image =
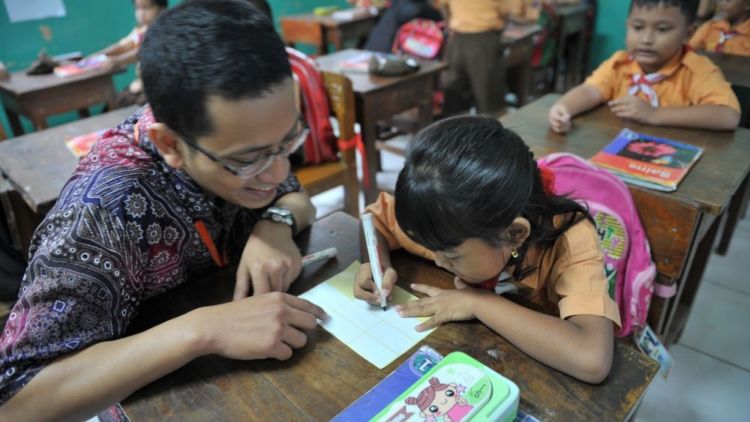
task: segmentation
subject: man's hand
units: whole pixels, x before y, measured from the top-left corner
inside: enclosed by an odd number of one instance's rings
[[[647,102],[639,97],[628,95],[609,102],[608,104],[612,112],[617,116],[621,118],[632,120],[636,122],[650,124],[651,120],[655,113],[656,109]]]
[[[549,113],[549,123],[552,130],[558,133],[566,133],[570,130],[571,126],[571,116],[566,106],[558,102],[550,108]]]
[[[253,295],[258,295],[272,291],[285,292],[301,272],[301,255],[292,238],[291,228],[286,225],[265,220],[260,220],[255,226],[246,244],[237,270],[235,290],[233,299],[238,300],[247,296],[252,282]]]
[[[195,318],[194,324],[205,340],[206,354],[217,354],[227,358],[244,360],[272,358],[283,360],[290,358],[294,349],[303,347],[307,341],[305,330],[313,330],[317,325],[316,319],[326,320],[328,316],[323,309],[306,300],[285,293],[274,292],[262,294],[257,294],[252,297],[219,305],[196,309],[190,316]]]

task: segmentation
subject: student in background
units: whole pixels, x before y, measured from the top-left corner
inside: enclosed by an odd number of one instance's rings
[[[713,18],[717,10],[717,4],[716,0],[700,0],[698,10],[696,16],[696,20],[699,22],[703,22]]]
[[[443,13],[448,24],[450,32],[444,57],[450,67],[444,72],[443,87],[445,98],[444,113],[448,115],[464,112],[474,105],[480,114],[497,115],[504,107],[505,82],[505,74],[502,55],[501,34],[506,22],[511,15],[522,15],[523,0],[442,0]]]
[[[565,133],[571,128],[571,117],[606,103],[618,117],[646,124],[720,130],[733,130],[739,122],[740,112],[738,100],[719,69],[708,59],[693,52],[684,44],[688,38],[697,8],[697,0],[632,0],[627,22],[626,51],[619,51],[599,66],[585,82],[567,93],[549,110],[549,124],[555,132]]]
[[[722,18],[709,21],[700,26],[690,41],[690,46],[695,49],[728,54],[743,55],[750,56],[750,0],[720,0],[717,4]]]
[[[528,146],[513,132],[504,128],[497,119],[487,116],[457,116],[434,123],[419,133],[409,146],[405,164],[399,175],[394,197],[384,193],[366,210],[373,214],[381,245],[385,245],[382,260],[384,294],[389,294],[397,279],[387,251],[400,248],[430,260],[454,274],[455,289],[442,289],[422,284],[411,284],[412,289],[427,296],[421,299],[395,308],[402,317],[431,317],[416,328],[421,331],[452,321],[477,319],[537,360],[586,382],[599,383],[608,375],[612,361],[614,326],[620,326],[618,306],[609,296],[596,229],[586,209],[576,202],[554,193],[551,170],[538,167]],[[353,295],[374,305],[379,305],[370,265],[364,263],[356,277]],[[495,293],[495,284],[503,280],[512,282],[525,297],[551,314],[538,312],[519,305]]]
[[[80,163],[31,241],[29,263],[18,298],[0,338],[0,421],[35,420],[85,420],[147,384],[204,355],[215,354],[234,359],[287,359],[307,341],[305,330],[313,329],[325,313],[312,303],[284,293],[301,271],[301,255],[292,238],[312,222],[316,211],[289,168],[288,156],[305,141],[307,130],[295,107],[291,69],[285,48],[271,21],[256,8],[236,0],[189,0],[167,11],[150,27],[140,52],[144,86],[150,102],[105,135]],[[137,334],[126,333],[142,301],[217,270],[228,262],[238,263],[234,301],[196,309]]]
[[[125,37],[116,43],[92,55],[93,56],[102,54],[107,56],[109,66],[116,67],[124,66],[138,62],[137,54],[142,43],[145,33],[149,26],[168,6],[168,0],[134,0],[136,27]],[[124,107],[135,104],[142,105],[146,103],[140,76],[140,69],[136,66],[136,79],[132,81],[130,85],[117,96],[116,107]]]

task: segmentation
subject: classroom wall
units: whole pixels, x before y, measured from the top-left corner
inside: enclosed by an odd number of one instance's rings
[[[85,55],[101,49],[127,35],[135,23],[134,12],[131,0],[64,0],[67,13],[65,17],[15,23],[10,23],[4,3],[0,1],[0,59],[10,71],[20,71],[31,65],[40,49],[45,48],[48,54],[52,55],[80,51]],[[277,25],[280,16],[291,14],[309,12],[315,7],[323,5],[335,5],[343,8],[347,5],[346,0],[269,0]],[[115,83],[118,91],[124,88],[134,77],[133,65],[128,72],[115,76]],[[68,113],[49,118],[50,126],[76,120],[77,113]],[[10,135],[10,129],[4,112],[0,112],[0,122]],[[32,127],[27,119],[22,118],[25,130],[31,131]],[[169,0],[170,6],[181,3],[181,0]]]
[[[590,57],[588,65],[589,71],[593,70],[603,61],[613,54],[614,51],[625,48],[625,38],[626,26],[625,24],[630,3],[630,0],[598,0],[598,6]]]

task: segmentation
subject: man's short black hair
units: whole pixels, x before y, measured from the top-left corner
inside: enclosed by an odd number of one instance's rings
[[[678,7],[687,20],[688,25],[693,23],[695,21],[700,0],[632,0],[629,12],[632,12],[633,6],[646,7],[655,7],[660,5],[665,6],[671,6]]]
[[[190,140],[212,133],[214,129],[208,116],[206,107],[208,96],[218,96],[227,100],[234,100],[261,97],[291,77],[291,70],[284,45],[268,16],[243,0],[189,0],[162,13],[149,28],[139,52],[144,89],[156,119]]]

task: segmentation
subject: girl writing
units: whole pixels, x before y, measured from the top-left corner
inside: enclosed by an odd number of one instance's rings
[[[416,327],[421,331],[452,321],[477,319],[537,360],[586,382],[599,383],[608,375],[612,363],[614,325],[621,324],[617,305],[608,295],[602,255],[599,248],[596,230],[585,207],[553,192],[553,176],[550,170],[538,168],[530,150],[515,133],[504,128],[495,118],[474,116],[460,116],[437,122],[421,131],[412,142],[393,197],[383,193],[368,209],[374,216],[380,242],[391,250],[402,247],[408,251],[426,258],[454,274],[455,289],[444,289],[422,284],[412,284],[411,288],[427,297],[394,308],[403,317],[429,316],[428,320]],[[546,307],[552,315],[528,309],[490,291],[502,279],[511,280],[530,301]],[[356,276],[354,295],[375,305],[379,305],[379,293],[375,287],[369,264],[364,264]],[[387,296],[398,278],[386,251],[381,258],[384,271],[382,293]]]

